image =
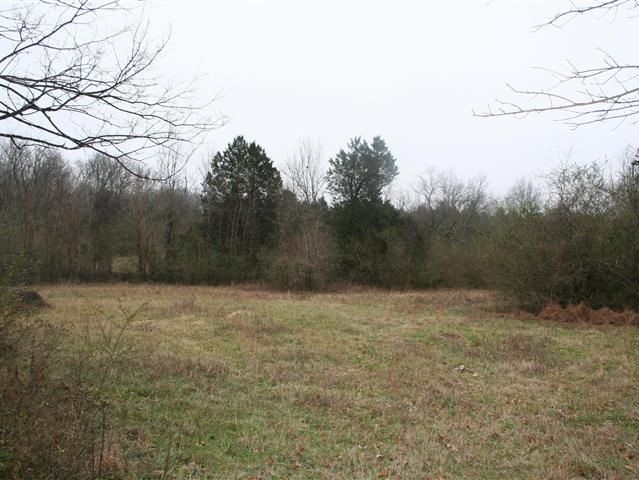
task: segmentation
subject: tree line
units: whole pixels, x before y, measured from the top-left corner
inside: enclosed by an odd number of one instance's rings
[[[0,150],[0,255],[3,270],[15,270],[22,282],[88,281],[118,279],[217,284],[240,282],[266,282],[278,288],[320,290],[342,282],[389,288],[476,287],[499,288],[513,295],[524,306],[535,311],[549,301],[616,307],[639,308],[639,186],[630,149],[619,171],[610,172],[601,164],[565,163],[545,176],[540,186],[522,180],[501,198],[489,194],[484,177],[463,181],[451,173],[428,170],[409,194],[389,199],[388,188],[399,173],[395,158],[383,138],[355,138],[330,159],[325,172],[319,146],[304,141],[280,172],[262,147],[239,136],[211,159],[201,185],[191,185],[181,177],[178,157],[160,158],[156,171],[144,170],[131,161],[125,168],[100,153],[74,166],[56,149],[7,143]]]

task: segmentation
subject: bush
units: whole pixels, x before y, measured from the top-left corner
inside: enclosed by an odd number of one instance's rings
[[[583,303],[592,308],[608,307],[618,309],[639,307],[639,246],[636,241],[639,236],[639,204],[632,201],[637,194],[637,177],[628,178],[624,173],[610,181],[606,180],[601,166],[597,164],[583,166],[570,164],[562,167],[548,176],[549,199],[543,209],[540,204],[532,207],[530,202],[506,202],[506,207],[499,216],[492,258],[495,285],[515,296],[523,307],[537,312],[549,302],[563,305]]]

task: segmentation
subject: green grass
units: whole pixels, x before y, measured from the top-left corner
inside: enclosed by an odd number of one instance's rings
[[[394,293],[375,291],[314,295],[293,295],[229,288],[134,285],[69,286],[41,287],[40,292],[53,307],[40,313],[65,327],[72,339],[95,320],[94,309],[115,318],[144,304],[126,333],[127,356],[125,366],[108,390],[122,476],[132,478],[297,478],[360,479],[629,478],[639,478],[639,329],[635,327],[584,327],[510,318],[499,311],[494,295],[480,291],[449,291]]]

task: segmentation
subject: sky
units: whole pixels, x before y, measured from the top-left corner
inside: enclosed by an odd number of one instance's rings
[[[507,83],[519,88],[546,88],[556,83],[549,73],[536,67],[565,71],[569,61],[580,66],[599,65],[606,51],[620,61],[632,62],[638,39],[637,20],[622,15],[581,17],[559,28],[534,29],[567,5],[562,1],[450,1],[446,2],[406,1],[301,1],[223,2],[184,0],[144,3],[143,13],[157,39],[170,32],[168,48],[157,67],[163,78],[187,81],[196,77],[197,97],[203,101],[219,96],[210,108],[213,115],[225,114],[228,123],[212,132],[188,168],[195,175],[213,153],[223,148],[239,134],[262,145],[278,167],[282,167],[304,137],[320,142],[326,163],[353,137],[383,136],[396,158],[400,172],[395,189],[409,189],[428,168],[455,172],[462,179],[484,174],[493,193],[504,193],[519,177],[535,178],[565,159],[582,162],[607,159],[616,163],[627,145],[639,145],[639,128],[630,124],[595,124],[574,130],[562,123],[557,115],[536,115],[525,118],[479,118],[472,115],[495,105],[495,99],[525,101],[509,92]]]

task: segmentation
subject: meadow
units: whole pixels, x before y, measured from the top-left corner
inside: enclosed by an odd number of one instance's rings
[[[425,292],[393,292],[377,290],[352,290],[344,293],[294,294],[242,287],[201,287],[119,284],[43,286],[38,289],[50,306],[36,313],[64,332],[62,353],[70,357],[102,342],[118,348],[110,350],[107,383],[102,387],[108,407],[108,436],[103,442],[101,468],[109,478],[243,479],[310,478],[342,479],[493,479],[498,478],[639,479],[639,327],[566,325],[509,312],[494,292],[477,290],[440,290]]]

